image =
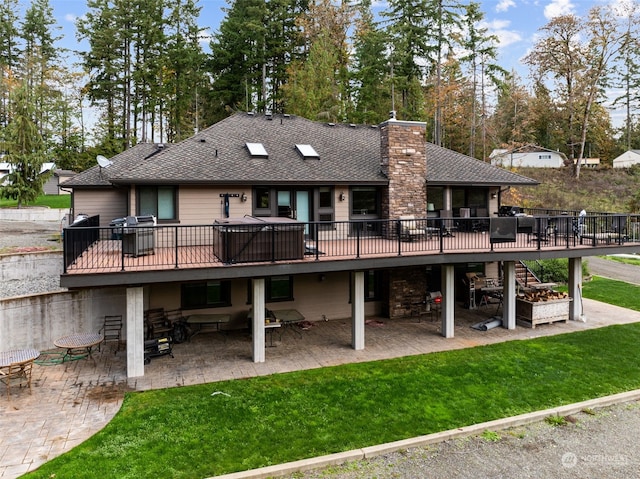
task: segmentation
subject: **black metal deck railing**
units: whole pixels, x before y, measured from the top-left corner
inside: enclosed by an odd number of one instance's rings
[[[640,217],[636,215],[572,215],[469,218],[426,218],[395,220],[357,220],[338,222],[279,223],[273,220],[264,224],[223,224],[180,226],[95,227],[69,227],[64,230],[64,273],[87,273],[218,266],[250,263],[307,260],[331,260],[409,255],[444,254],[476,251],[480,253],[505,249],[525,251],[552,248],[588,248],[594,246],[640,246]]]

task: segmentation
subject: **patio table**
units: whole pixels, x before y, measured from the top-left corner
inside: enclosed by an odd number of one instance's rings
[[[75,333],[55,340],[54,343],[55,347],[67,349],[62,361],[84,358],[93,358],[91,354],[93,347],[99,344],[103,341],[103,335],[99,333]]]
[[[40,351],[33,349],[19,349],[15,350],[5,351],[0,352],[0,368],[6,368],[13,364],[21,364],[29,362],[34,360],[40,355]]]
[[[189,337],[189,338],[201,332],[205,332],[207,327],[211,327],[216,331],[220,331],[220,325],[229,323],[231,320],[231,315],[222,313],[211,313],[207,314],[199,314],[189,315],[186,319],[187,324],[191,326],[193,325],[197,325],[197,329]]]
[[[289,328],[296,332],[302,338],[302,334],[298,329],[294,329],[293,326],[295,324],[304,321],[305,317],[298,311],[294,309],[284,309],[282,310],[272,310],[273,315],[276,320],[282,323],[283,328]]]

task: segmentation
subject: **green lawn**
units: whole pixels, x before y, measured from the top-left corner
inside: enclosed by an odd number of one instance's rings
[[[41,195],[34,202],[25,206],[45,206],[56,209],[66,209],[70,208],[71,202],[71,195]],[[17,200],[0,199],[0,207],[17,207]]]
[[[201,478],[402,439],[640,388],[640,370],[637,359],[640,340],[640,324],[629,324],[523,341],[515,341],[461,350],[207,384],[127,394],[122,409],[104,430],[71,451],[45,464],[26,478],[158,478]],[[589,298],[594,291],[618,291],[614,296],[640,297],[639,287],[598,278],[584,286],[584,295]],[[639,309],[637,298],[633,309]]]

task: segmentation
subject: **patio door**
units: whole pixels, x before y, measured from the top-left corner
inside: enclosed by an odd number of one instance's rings
[[[286,217],[295,219],[301,222],[308,222],[313,220],[312,210],[311,191],[307,189],[300,190],[296,189],[278,189],[277,194],[277,203],[278,217]],[[309,228],[307,224],[305,227],[305,235],[309,235]]]

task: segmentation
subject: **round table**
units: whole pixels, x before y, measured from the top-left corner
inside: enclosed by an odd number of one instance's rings
[[[36,359],[40,354],[40,351],[33,349],[19,349],[13,350],[0,352],[0,368],[7,367],[12,364],[19,363],[25,363]]]
[[[93,347],[99,344],[103,341],[103,335],[99,333],[76,333],[56,339],[54,342],[55,347],[63,348],[67,350],[62,360],[77,359],[87,357],[91,357],[91,351]]]

